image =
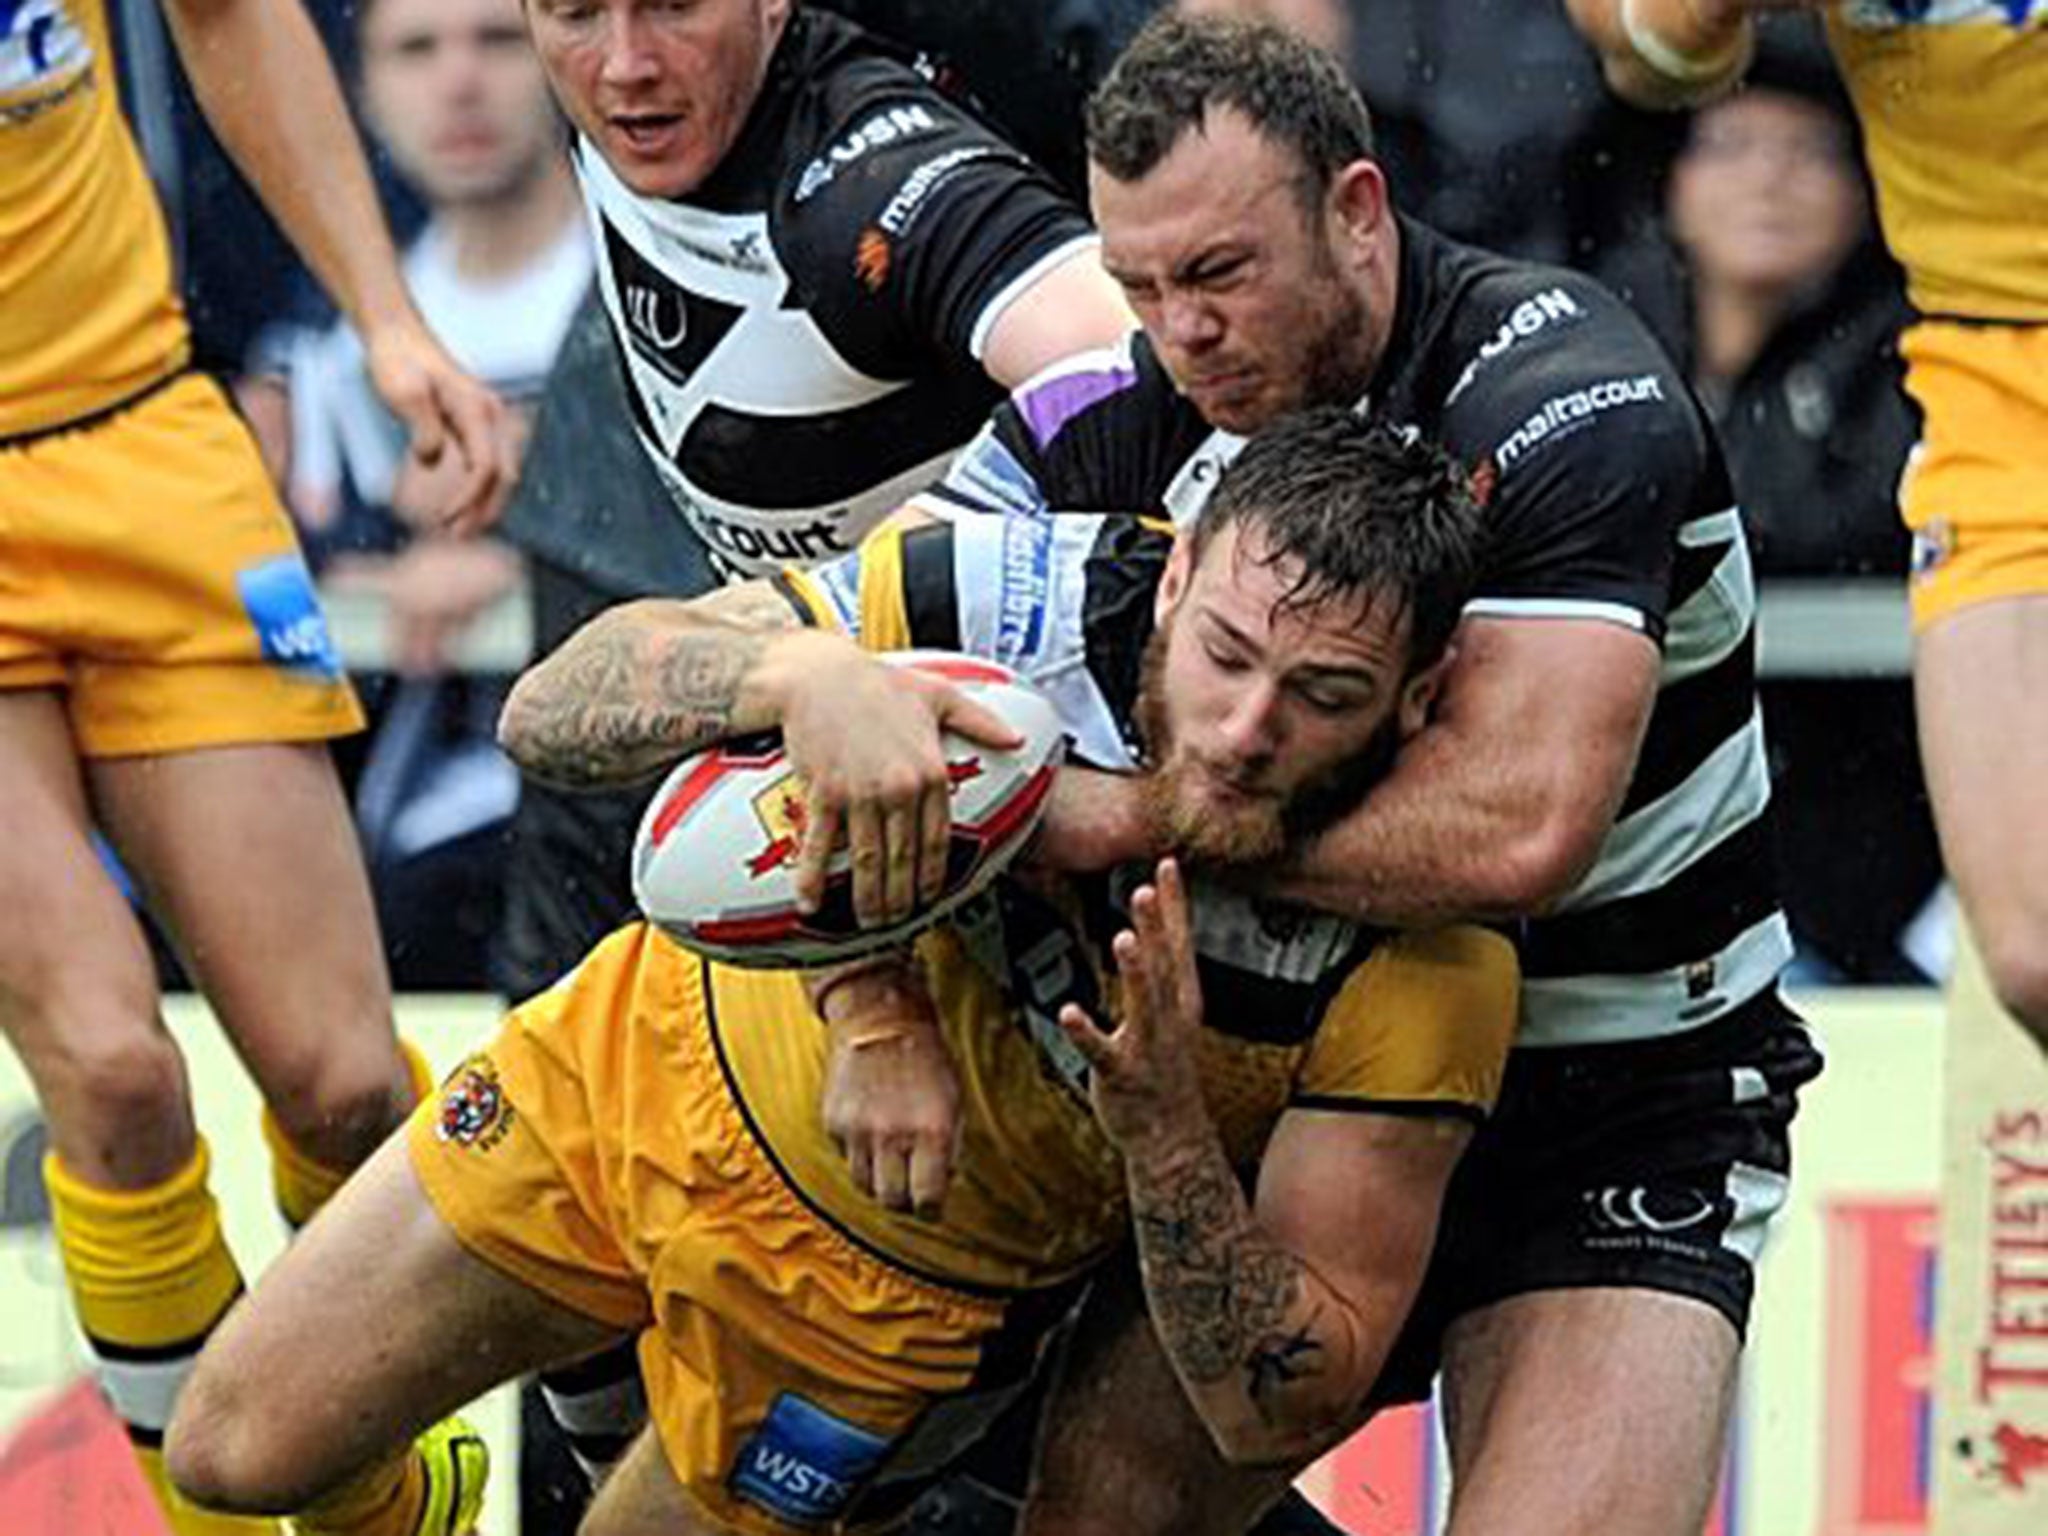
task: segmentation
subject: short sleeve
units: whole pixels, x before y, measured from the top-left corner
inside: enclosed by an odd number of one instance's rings
[[[1505,937],[1484,928],[1461,926],[1423,932],[1401,933],[1382,940],[1345,979],[1330,1000],[1299,1073],[1292,1102],[1299,1107],[1447,1115],[1478,1120],[1490,1112],[1498,1094],[1517,1019],[1519,978],[1513,947]]]

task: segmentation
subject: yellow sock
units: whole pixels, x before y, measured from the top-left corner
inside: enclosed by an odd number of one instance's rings
[[[275,1522],[222,1516],[196,1509],[170,1490],[161,1465],[161,1443],[174,1401],[206,1339],[241,1289],[241,1277],[225,1244],[215,1203],[207,1187],[209,1155],[202,1139],[185,1168],[154,1188],[138,1191],[108,1190],[81,1182],[52,1154],[43,1163],[59,1250],[103,1391],[128,1429],[146,1477],[156,1491],[177,1536],[223,1536],[276,1531]]]
[[[294,1231],[304,1226],[338,1189],[352,1170],[337,1168],[306,1155],[289,1137],[267,1107],[262,1116],[263,1135],[271,1153],[274,1197],[279,1209]],[[397,1043],[407,1063],[416,1102],[430,1094],[435,1084],[431,1068],[417,1047],[402,1039]]]

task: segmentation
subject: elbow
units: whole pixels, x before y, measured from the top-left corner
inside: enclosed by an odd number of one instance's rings
[[[1364,1414],[1349,1407],[1303,1416],[1256,1417],[1227,1424],[1209,1424],[1210,1438],[1221,1458],[1232,1467],[1250,1470],[1288,1470],[1301,1468],[1340,1442],[1363,1421]]]
[[[1495,888],[1488,904],[1507,917],[1535,915],[1551,909],[1579,884],[1591,867],[1598,850],[1598,840],[1575,837],[1541,828],[1506,851],[1497,863]]]
[[[496,726],[496,742],[507,757],[524,770],[530,770],[538,755],[542,712],[535,704],[533,674],[529,671],[517,680],[504,701]]]

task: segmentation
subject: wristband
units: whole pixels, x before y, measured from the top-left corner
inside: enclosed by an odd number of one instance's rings
[[[845,984],[889,973],[903,974],[906,980],[916,984],[922,978],[914,950],[889,950],[867,960],[851,962],[834,970],[814,973],[804,979],[810,1006],[821,1021],[827,1022],[826,1003],[831,994]]]
[[[1707,53],[1688,52],[1673,45],[1640,13],[1643,0],[1620,0],[1620,22],[1631,47],[1642,62],[1658,74],[1677,84],[1690,85],[1721,81],[1742,64],[1749,46],[1748,26],[1740,24],[1726,43]]]

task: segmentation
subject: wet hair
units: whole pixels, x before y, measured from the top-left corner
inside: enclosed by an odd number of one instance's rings
[[[1477,581],[1483,535],[1482,514],[1463,466],[1412,430],[1366,420],[1348,407],[1327,406],[1286,415],[1254,435],[1222,476],[1188,536],[1197,562],[1218,534],[1235,525],[1254,539],[1239,544],[1237,555],[1266,566],[1293,565],[1297,573],[1279,605],[1312,608],[1333,602],[1372,606],[1391,598],[1408,620],[1408,674],[1420,672],[1441,658]]]
[[[1372,127],[1366,104],[1330,54],[1276,25],[1227,16],[1186,17],[1170,10],[1159,13],[1139,32],[1091,96],[1084,113],[1089,160],[1118,182],[1132,182],[1148,176],[1190,129],[1199,131],[1213,108],[1234,108],[1263,134],[1294,152],[1303,169],[1297,190],[1307,207],[1318,206],[1341,168],[1373,153]]]

